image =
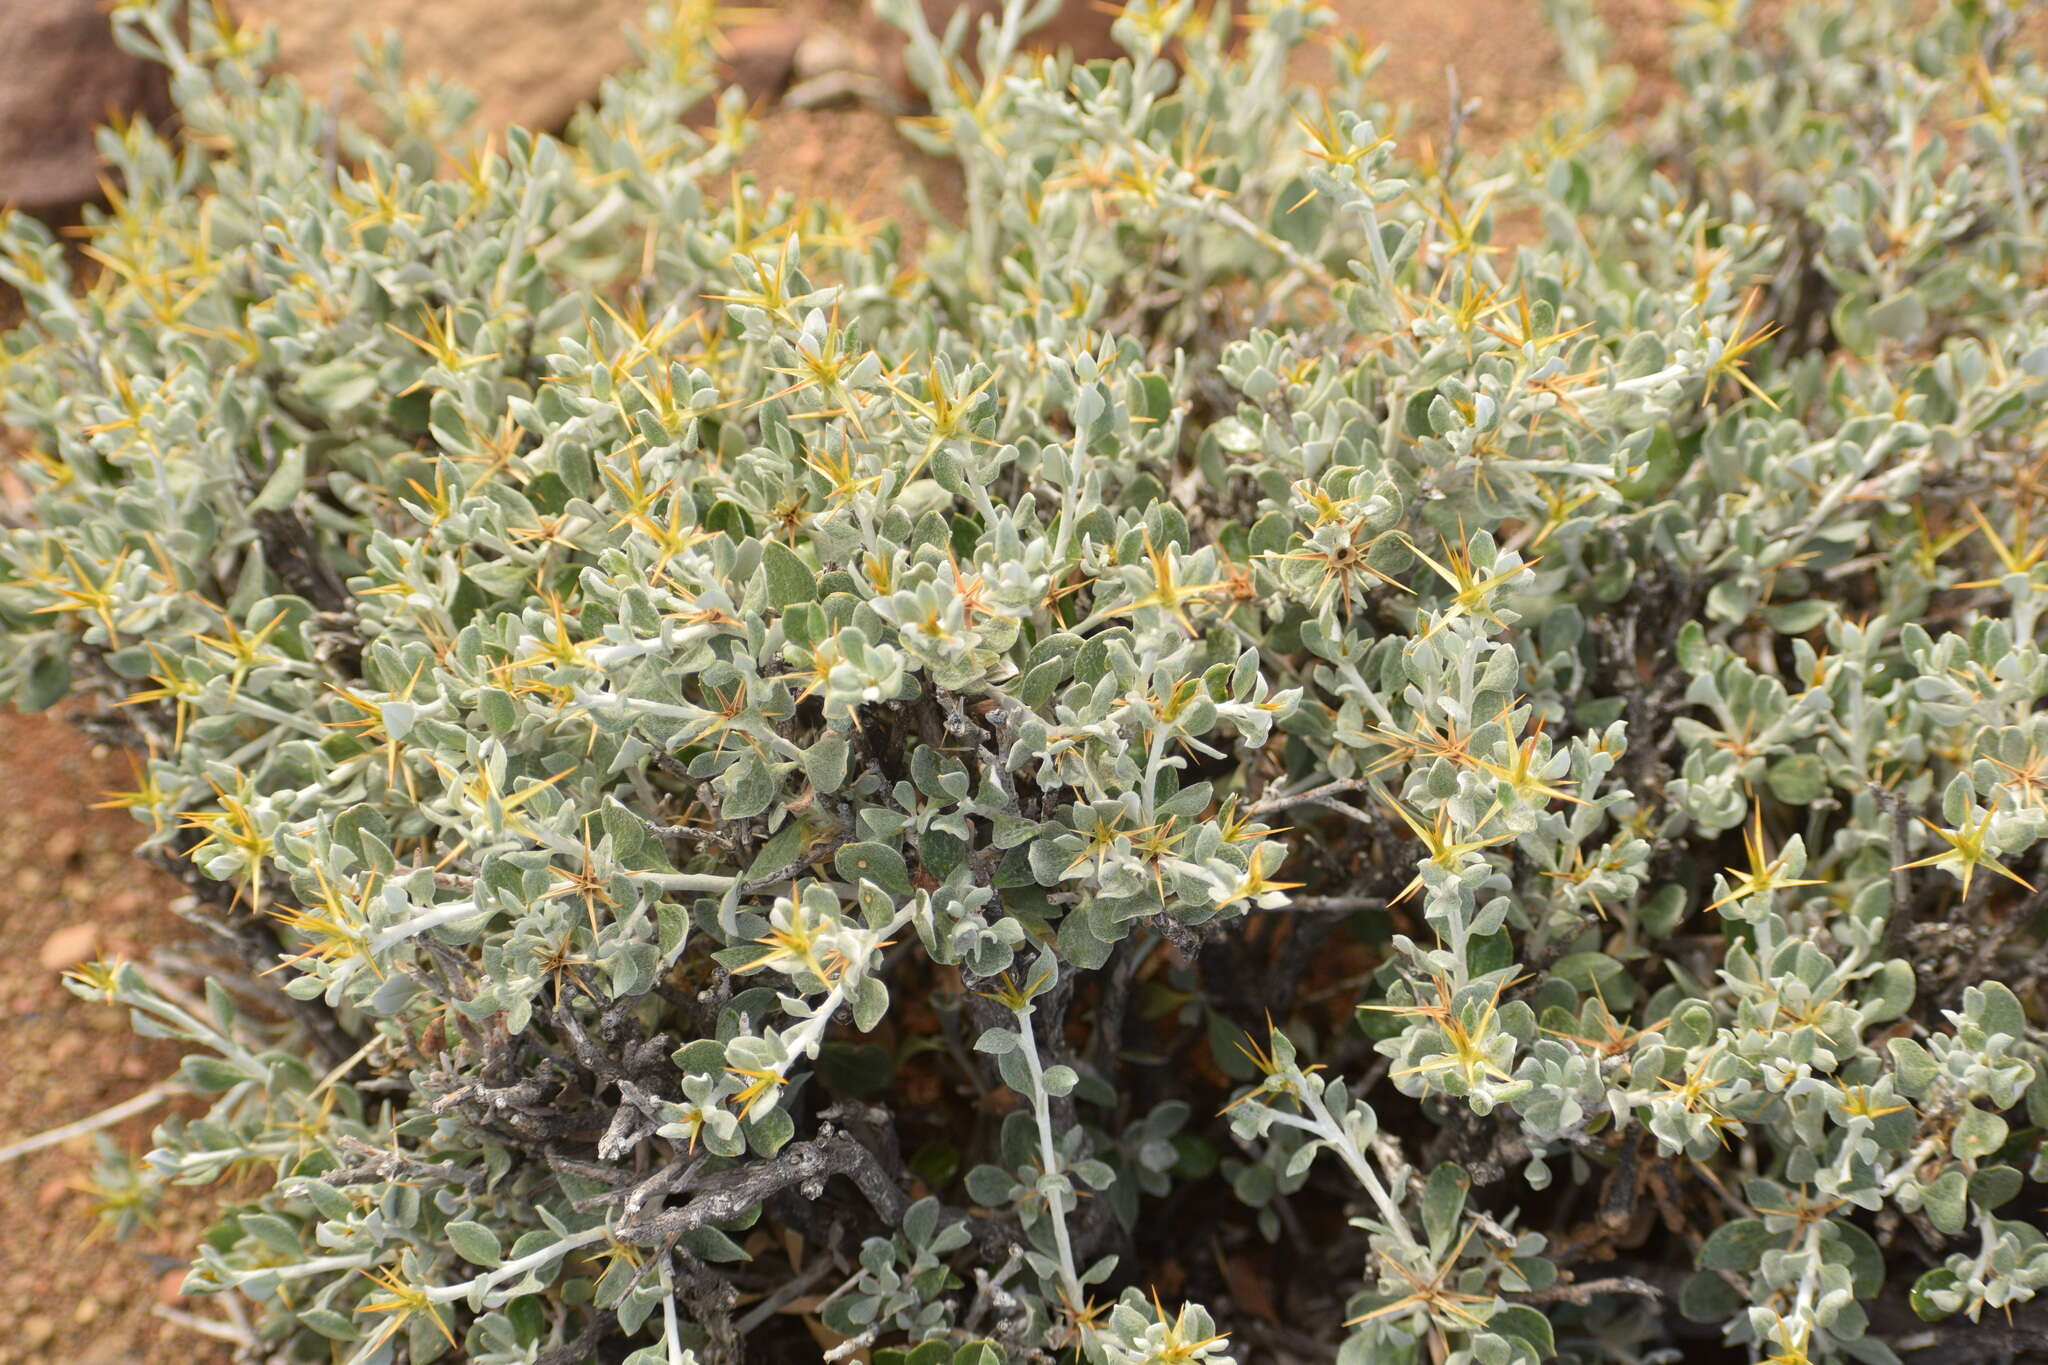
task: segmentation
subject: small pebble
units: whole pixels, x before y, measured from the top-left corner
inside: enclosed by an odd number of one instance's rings
[[[93,923],[71,924],[58,929],[45,939],[39,952],[39,963],[46,970],[59,971],[81,964],[93,956],[98,946],[98,929]]]

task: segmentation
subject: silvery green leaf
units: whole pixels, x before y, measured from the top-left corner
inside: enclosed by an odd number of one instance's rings
[[[447,1225],[444,1232],[452,1248],[465,1260],[474,1265],[490,1268],[498,1266],[503,1260],[501,1245],[495,1232],[484,1224],[471,1220],[458,1220]]]

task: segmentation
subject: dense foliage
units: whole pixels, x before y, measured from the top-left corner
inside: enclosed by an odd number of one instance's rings
[[[1572,95],[1500,155],[1395,143],[1366,55],[1337,42],[1326,99],[1289,76],[1328,18],[1300,0],[1254,0],[1238,15],[1138,0],[1116,22],[1128,59],[1077,67],[1021,49],[1047,2],[935,35],[911,0],[882,0],[930,102],[908,133],[958,169],[961,209],[923,245],[751,184],[738,97],[702,132],[680,118],[710,87],[709,13],[655,11],[633,69],[557,138],[470,129],[465,98],[372,62],[373,128],[262,75],[266,41],[173,0],[124,0],[116,24],[173,69],[181,126],[107,133],[119,193],[88,222],[89,286],[38,222],[6,219],[0,272],[30,307],[5,349],[6,419],[22,432],[37,521],[0,531],[0,695],[37,707],[67,696],[142,755],[128,806],[262,978],[183,995],[133,964],[95,964],[73,982],[194,1048],[181,1078],[212,1105],[104,1184],[125,1219],[163,1182],[222,1182],[224,1204],[187,1284],[242,1297],[250,1360],[710,1363],[854,1356],[913,1362],[1648,1361],[1704,1351],[1790,1362],[2023,1350],[2048,1273],[2048,1053],[2039,1027],[2048,809],[2044,403],[2048,403],[2046,74],[2002,3],[1835,3],[1759,26],[1737,0],[1701,5],[1671,37],[1679,94],[1638,119],[1587,4],[1556,0]]]

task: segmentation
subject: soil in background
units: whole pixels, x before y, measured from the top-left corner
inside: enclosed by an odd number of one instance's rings
[[[60,971],[98,955],[138,958],[193,937],[194,931],[167,909],[182,889],[133,855],[141,827],[121,812],[88,808],[107,791],[132,785],[122,758],[93,748],[57,716],[0,715],[0,907],[0,1145],[98,1113],[146,1089],[177,1066],[176,1046],[134,1036],[124,1010],[80,1001],[60,984]],[[84,1188],[94,1173],[95,1145],[82,1136],[0,1167],[0,1341],[0,1365],[63,1362],[67,1365],[209,1365],[229,1359],[224,1346],[152,1314],[157,1305],[212,1316],[211,1305],[177,1296],[189,1251],[213,1217],[210,1191],[177,1189],[157,1210],[154,1224],[121,1241],[99,1225],[96,1199]],[[169,1109],[166,1105],[112,1127],[104,1135],[124,1151],[139,1156]]]

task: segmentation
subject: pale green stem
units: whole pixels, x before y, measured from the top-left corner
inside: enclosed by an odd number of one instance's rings
[[[499,1285],[554,1263],[571,1252],[609,1237],[610,1229],[601,1225],[568,1236],[548,1246],[503,1264],[481,1276],[453,1285],[427,1287],[425,1291],[428,1302],[437,1304],[454,1303],[478,1292],[486,1294]]]
[[[1031,1096],[1039,1139],[1041,1171],[1044,1177],[1071,1182],[1061,1171],[1052,1131],[1049,1103],[1029,1009],[1013,1011],[1021,1041],[1019,1046],[1031,1080]],[[1046,1199],[1059,1260],[1062,1288],[1071,1308],[1078,1310],[1086,1300],[1077,1273],[1066,1220],[1065,1202],[1057,1193],[1047,1192]]]

